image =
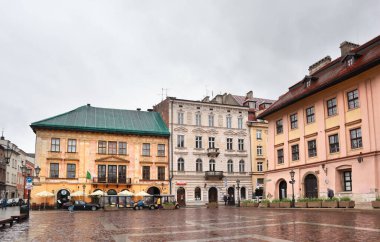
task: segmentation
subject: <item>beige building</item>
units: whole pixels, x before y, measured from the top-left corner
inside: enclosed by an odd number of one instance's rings
[[[125,189],[134,192],[145,191],[151,194],[168,194],[168,143],[169,133],[159,114],[154,112],[135,111],[99,108],[86,105],[66,113],[34,123],[30,125],[36,134],[36,162],[41,168],[39,181],[32,191],[32,203],[44,203],[46,198],[41,198],[35,195],[43,191],[53,193],[54,197],[47,198],[46,203],[59,206],[64,202],[68,200],[70,195],[76,194],[75,199],[83,199],[83,193],[88,194],[100,189],[110,195],[115,195]],[[111,198],[110,203],[117,202]]]

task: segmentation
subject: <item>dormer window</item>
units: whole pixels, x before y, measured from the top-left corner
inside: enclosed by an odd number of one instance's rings
[[[352,66],[355,62],[355,60],[359,58],[360,56],[359,54],[355,53],[347,53],[349,54],[345,55],[341,61],[343,63],[345,63],[346,67],[348,67]]]
[[[354,63],[354,59],[355,59],[352,55],[349,59],[348,57],[346,64],[347,62],[347,66],[352,66]]]
[[[311,80],[309,79],[305,81],[305,86],[306,88],[310,86],[311,84]]]
[[[313,80],[314,81],[318,79],[319,78],[312,76],[305,76],[304,80],[303,78],[304,87],[307,88],[311,86]]]

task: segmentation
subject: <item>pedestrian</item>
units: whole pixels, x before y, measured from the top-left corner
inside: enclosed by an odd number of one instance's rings
[[[7,207],[7,200],[5,197],[3,200],[3,206],[2,209],[3,207],[6,211]]]
[[[225,196],[224,194],[223,199],[225,203],[225,207],[227,204],[227,199],[228,201],[226,194]]]
[[[329,199],[332,199],[334,196],[334,191],[331,189],[329,188],[328,187],[327,192]]]

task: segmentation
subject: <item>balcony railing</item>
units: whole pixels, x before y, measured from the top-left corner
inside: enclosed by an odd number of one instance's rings
[[[221,180],[223,177],[223,171],[206,171],[205,174],[205,180]]]
[[[97,183],[118,184],[131,184],[131,178],[119,177],[93,177],[93,183]]]
[[[219,149],[220,148],[209,148],[208,147],[207,152],[208,157],[216,158],[220,154]]]

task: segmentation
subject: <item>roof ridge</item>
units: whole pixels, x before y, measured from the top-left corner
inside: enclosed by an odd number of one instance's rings
[[[72,112],[74,112],[86,106],[86,105],[82,106],[81,106],[77,108],[66,112],[61,114],[57,115],[41,120],[37,121],[32,123],[31,125],[34,125],[38,123],[47,121],[51,119],[57,118],[68,114]]]

